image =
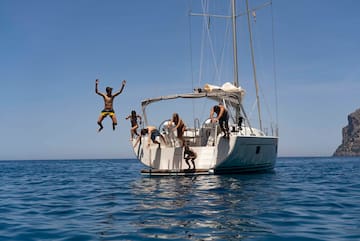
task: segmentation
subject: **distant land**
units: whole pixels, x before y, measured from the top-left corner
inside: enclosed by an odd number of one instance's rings
[[[360,156],[360,109],[357,109],[356,111],[348,115],[348,125],[343,128],[342,131],[342,143],[337,149],[333,155],[334,156]]]

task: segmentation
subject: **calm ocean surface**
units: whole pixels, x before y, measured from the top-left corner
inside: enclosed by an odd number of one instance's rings
[[[261,174],[183,177],[143,177],[139,171],[144,167],[135,160],[94,160],[0,161],[0,240],[177,240],[360,240],[360,158],[279,158],[274,172]]]

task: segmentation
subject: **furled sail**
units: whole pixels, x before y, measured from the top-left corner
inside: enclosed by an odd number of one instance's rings
[[[222,85],[223,86],[218,86],[209,84],[205,84],[204,89],[207,92],[211,92],[222,91],[230,93],[234,93],[239,94],[242,98],[245,94],[245,90],[241,87],[237,87],[229,82],[227,82]]]

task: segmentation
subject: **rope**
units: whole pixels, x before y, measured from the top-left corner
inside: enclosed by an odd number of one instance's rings
[[[215,76],[219,76],[219,72],[218,65],[216,59],[214,48],[214,46],[210,33],[210,20],[209,22],[210,16],[204,16],[204,31],[206,31],[206,34],[207,36],[210,49],[211,55],[212,58],[215,71]],[[209,5],[206,6],[202,5],[203,11],[204,12],[208,12],[209,6]],[[208,21],[206,21],[205,17],[208,17]],[[202,72],[202,68],[200,68],[200,72]]]

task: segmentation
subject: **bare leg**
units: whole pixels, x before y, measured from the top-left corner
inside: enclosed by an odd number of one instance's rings
[[[223,133],[224,133],[223,137],[228,138],[229,136],[229,134],[228,129],[227,131],[224,127],[220,126]]]
[[[98,117],[98,122],[97,123],[99,126],[98,132],[100,132],[103,128],[102,122],[105,117],[104,115],[100,114],[99,119]]]
[[[178,139],[182,142],[182,147],[186,146],[185,145],[185,140],[183,135],[184,135],[185,130],[184,126],[182,129],[178,129],[177,132]]]
[[[182,143],[182,147],[186,146],[185,145],[185,140],[183,136],[182,136],[178,139],[180,139]]]
[[[136,134],[138,137],[139,135],[137,131],[138,125],[137,125],[133,127],[133,131],[135,135]]]
[[[227,138],[231,137],[230,136],[229,129],[228,120],[226,120],[224,124],[224,128],[226,132]]]
[[[193,165],[193,169],[196,169],[194,160],[196,159],[194,158],[192,158],[191,161]]]
[[[117,122],[116,115],[114,114],[111,116],[112,120],[113,124],[112,122],[113,129],[114,131],[117,124]]]
[[[191,167],[189,163],[189,159],[187,158],[185,159],[187,166],[188,164],[188,169],[192,168]]]
[[[164,137],[160,134],[160,137],[162,141],[163,141],[166,146],[167,144],[167,143]]]
[[[134,133],[135,134],[138,136],[140,135],[137,133],[137,129],[138,127],[136,124],[135,126],[131,128],[130,133],[131,131],[131,139],[135,138],[134,137]]]

